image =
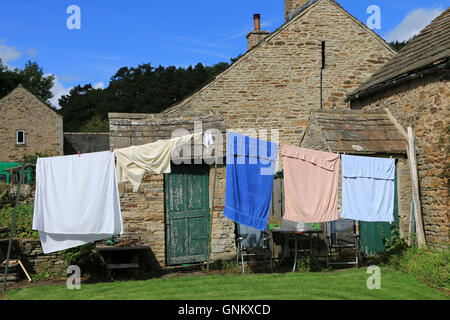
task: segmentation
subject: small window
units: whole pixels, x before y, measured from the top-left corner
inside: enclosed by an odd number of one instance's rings
[[[17,130],[16,133],[16,144],[19,145],[24,145],[26,142],[25,134],[25,130]]]

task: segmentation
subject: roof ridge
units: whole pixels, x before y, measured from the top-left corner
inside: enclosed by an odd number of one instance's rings
[[[339,9],[357,24],[365,30],[373,37],[389,50],[393,53],[397,53],[386,41],[360,21],[334,0],[314,0],[309,2],[294,16],[275,30],[259,43],[251,49],[247,51],[235,62],[209,82],[187,97],[178,103],[170,106],[162,110],[161,113],[173,113],[178,111],[181,109],[198,94],[207,88],[213,83],[238,65],[242,60],[242,58],[254,52],[264,44],[277,35],[291,24],[298,20],[313,8],[323,1],[327,1]]]
[[[376,88],[383,84],[393,83],[395,79],[398,79],[418,71],[426,69],[433,65],[436,62],[448,60],[450,56],[450,42],[447,36],[450,30],[450,6],[409,41],[407,45],[399,51],[397,55],[391,59],[378,69],[367,81],[363,83],[355,90],[347,96],[347,100],[351,100],[359,97],[362,93]]]

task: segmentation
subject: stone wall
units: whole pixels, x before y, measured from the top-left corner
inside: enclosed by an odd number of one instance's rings
[[[40,240],[34,239],[14,239],[12,244],[11,259],[12,260],[19,258],[23,264],[27,272],[31,277],[36,274],[63,275],[68,266],[61,255],[57,253],[47,254],[43,253]],[[3,238],[0,242],[0,259],[3,263],[6,259],[9,240]],[[26,277],[19,266],[15,271],[11,269],[11,275],[19,270],[24,279]]]
[[[82,153],[88,153],[106,151],[110,150],[109,133],[80,133],[64,132],[64,155],[70,155],[77,154],[79,150]]]
[[[449,189],[448,178],[442,176],[447,164],[448,169],[450,158],[448,152],[448,131],[450,115],[449,107],[450,87],[447,75],[437,73],[433,75],[424,77],[384,91],[367,98],[352,103],[352,108],[358,109],[362,108],[369,110],[387,108],[406,130],[407,126],[412,126],[416,136],[417,159],[418,165],[421,201],[426,240],[430,246],[446,246],[449,241]]]
[[[28,274],[41,274],[46,273],[62,275],[65,271],[67,269],[68,265],[64,260],[62,256],[56,252],[51,254],[44,254],[41,245],[40,240],[28,239],[21,239],[23,240],[18,240],[20,249],[20,257],[22,262],[27,270]]]
[[[0,161],[9,162],[17,162],[22,161],[24,155],[28,155],[45,152],[51,155],[63,155],[63,118],[57,114],[41,102],[23,87],[19,86],[0,101]],[[16,130],[25,130],[26,134],[25,139],[27,144],[23,145],[16,145]]]

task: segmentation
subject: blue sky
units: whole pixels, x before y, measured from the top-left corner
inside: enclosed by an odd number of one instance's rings
[[[54,89],[55,96],[65,93],[72,87],[78,84],[92,83],[98,87],[106,87],[111,77],[121,66],[136,66],[142,63],[150,63],[155,66],[162,65],[189,66],[200,62],[207,66],[222,61],[228,61],[246,51],[247,44],[245,36],[253,27],[252,14],[261,13],[262,29],[272,31],[284,23],[284,0],[176,0],[168,1],[146,0],[113,1],[99,0],[0,0],[0,58],[11,67],[23,67],[27,60],[37,61],[46,73],[56,75],[57,79]],[[435,17],[448,7],[450,0],[337,0],[344,8],[365,24],[369,16],[366,9],[371,5],[377,5],[381,10],[381,29],[375,31],[386,39],[391,40],[407,38],[416,33]],[[69,30],[65,24],[70,15],[66,11],[70,5],[78,5],[81,11],[81,30]]]

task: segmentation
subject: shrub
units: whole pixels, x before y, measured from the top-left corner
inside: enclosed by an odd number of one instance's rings
[[[10,207],[15,205],[16,200],[16,196],[9,193],[9,189],[10,185],[5,182],[0,182],[0,209],[7,207]]]
[[[38,231],[32,230],[33,212],[34,206],[24,205],[19,205],[16,217],[16,221],[13,235],[15,238],[32,239],[39,239],[39,235]],[[9,227],[12,225],[12,220],[14,209],[13,207],[5,207],[0,210],[0,226]],[[0,237],[8,237],[9,234],[0,234]]]
[[[436,288],[444,288],[448,290],[450,289],[450,251],[448,248],[445,250],[427,250],[415,247],[410,247],[401,256],[394,259],[389,265],[397,270],[415,275],[418,280],[426,284]]]
[[[71,265],[77,265],[81,270],[83,274],[96,273],[100,271],[102,265],[102,261],[100,257],[96,252],[94,243],[89,243],[84,245],[76,247],[62,251],[62,255],[65,262],[69,263]]]

